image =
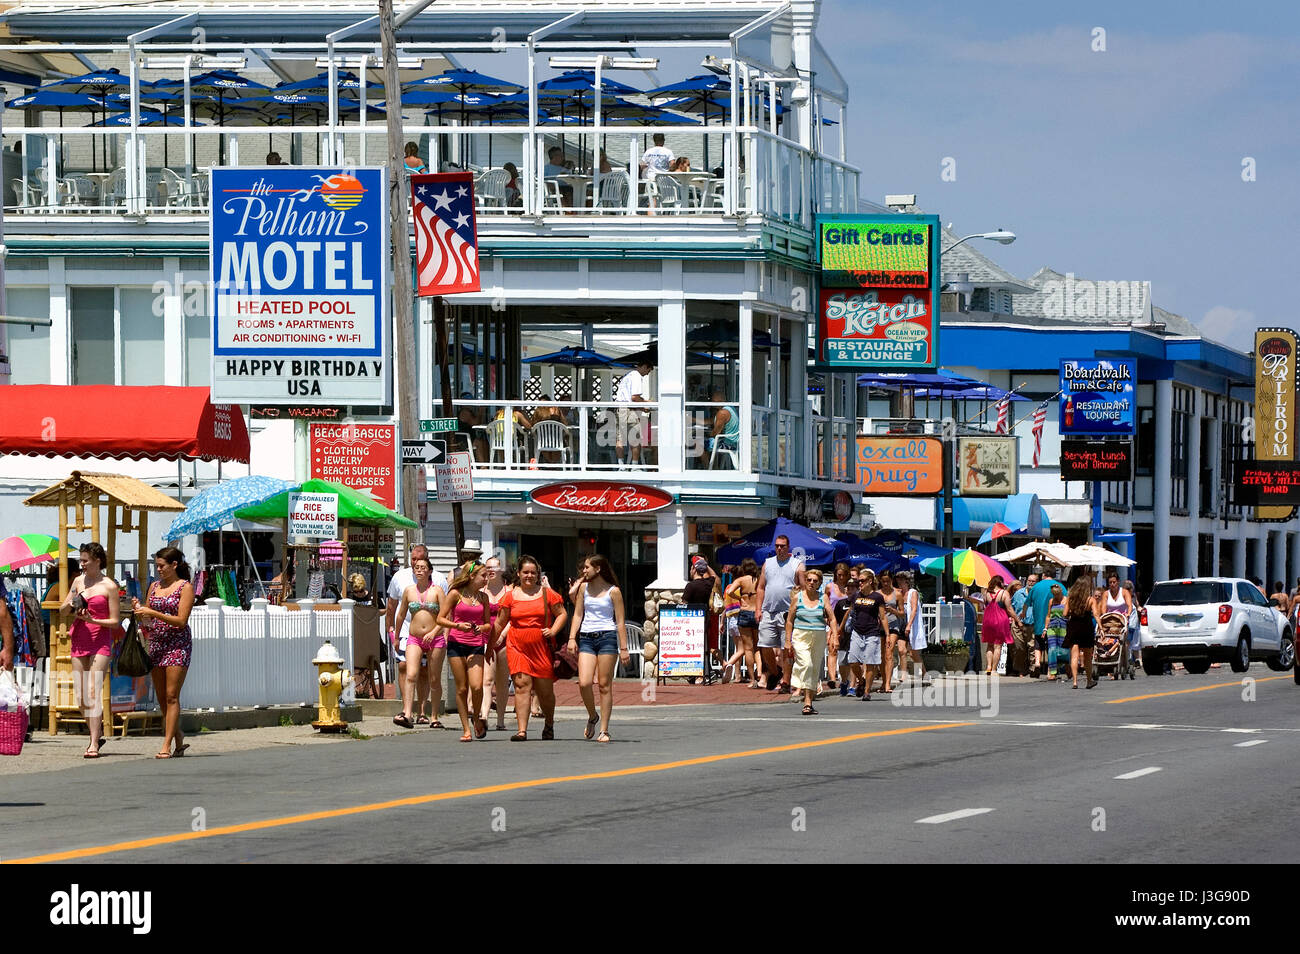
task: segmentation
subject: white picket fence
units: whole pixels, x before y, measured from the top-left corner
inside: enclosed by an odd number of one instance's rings
[[[230,707],[316,703],[318,668],[310,662],[327,639],[344,659],[343,671],[352,671],[352,600],[344,599],[339,610],[312,609],[308,600],[300,601],[301,610],[289,610],[255,598],[249,611],[224,605],[214,597],[192,611],[189,622],[193,638],[193,656],[182,694],[185,709],[210,708],[220,711]],[[350,685],[345,690],[341,701],[351,703],[356,697]]]

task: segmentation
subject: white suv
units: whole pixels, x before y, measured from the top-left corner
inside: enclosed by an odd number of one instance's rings
[[[1270,668],[1282,672],[1293,667],[1295,654],[1294,632],[1285,617],[1250,580],[1225,578],[1199,578],[1157,582],[1140,614],[1142,666],[1147,675],[1161,675],[1166,662],[1180,661],[1190,673],[1204,673],[1212,662],[1228,661],[1234,672],[1246,672],[1252,659],[1265,661]]]

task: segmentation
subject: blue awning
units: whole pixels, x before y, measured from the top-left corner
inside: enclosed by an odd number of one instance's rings
[[[1025,493],[1002,498],[979,498],[955,497],[953,501],[953,531],[958,533],[982,532],[994,523],[1001,522],[1016,532],[1042,537],[1050,532],[1050,520],[1040,503],[1036,494]],[[936,498],[936,529],[943,529],[943,517],[942,498]]]

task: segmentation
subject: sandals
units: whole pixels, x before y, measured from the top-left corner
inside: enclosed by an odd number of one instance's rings
[[[817,715],[818,711],[811,705],[805,704],[802,709],[802,715],[805,716]]]
[[[184,756],[185,751],[191,746],[187,743],[176,747],[172,754],[175,757],[180,757]]]
[[[549,741],[554,740],[554,728],[553,724],[548,724],[544,726],[541,737],[545,741]]]
[[[602,731],[599,735],[596,740],[599,743],[605,744],[611,742],[611,737],[607,731]]]
[[[415,719],[415,725],[430,725],[430,719],[422,713]]]
[[[520,731],[509,737],[509,741],[514,742],[523,742],[527,741],[527,737],[526,732]]]
[[[83,754],[83,759],[97,759],[101,757],[97,747],[93,752],[89,746]],[[168,755],[161,755],[158,757],[170,757],[169,753]]]
[[[595,730],[600,720],[599,716],[595,716],[588,719],[584,731],[584,738],[587,740],[591,740],[595,734]]]
[[[474,722],[475,728],[475,738],[479,740],[486,738],[488,731],[488,725],[486,721],[487,720],[479,719]]]
[[[168,759],[174,757],[171,753],[165,752],[160,752],[155,754],[154,759]],[[98,756],[91,756],[88,754],[85,756],[88,758]]]
[[[472,733],[467,732],[461,736],[459,740],[460,742],[465,743],[472,742],[474,739]]]
[[[409,729],[415,728],[415,723],[403,713],[393,717],[393,723],[398,726]]]
[[[435,719],[429,723],[429,729],[445,729],[445,727],[439,720]]]

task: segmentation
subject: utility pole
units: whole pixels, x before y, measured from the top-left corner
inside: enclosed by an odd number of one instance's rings
[[[401,108],[392,108],[392,104],[401,102],[392,0],[378,0],[386,109],[388,153],[389,228],[392,252],[394,329],[393,346],[396,361],[395,400],[399,418],[399,431],[403,439],[413,438],[419,428],[414,353],[415,333],[413,291],[411,273],[412,267],[408,226],[408,184],[404,173]],[[418,521],[418,494],[427,492],[427,488],[417,488],[416,469],[401,464],[401,511],[410,519]]]
[[[391,103],[401,103],[396,44],[396,30],[434,1],[421,0],[395,19],[392,0],[379,0],[379,15],[387,115],[389,209],[393,259],[394,344],[397,362],[399,428],[404,438],[412,438],[418,431],[419,419],[413,350],[415,339],[414,304],[409,237],[407,226],[408,190],[403,153],[401,110],[391,108]],[[454,416],[449,366],[448,337],[444,300],[439,296],[433,299],[435,338],[435,362],[439,365],[443,412],[445,416]],[[416,468],[402,465],[402,510],[410,519],[417,520],[419,495],[427,493],[427,486],[417,486]],[[458,502],[451,504],[458,562],[466,545],[462,505]]]

